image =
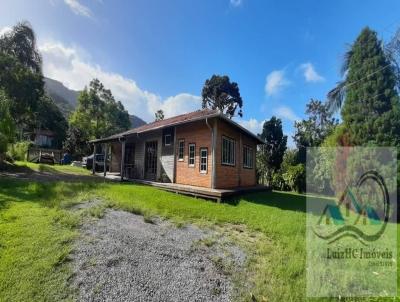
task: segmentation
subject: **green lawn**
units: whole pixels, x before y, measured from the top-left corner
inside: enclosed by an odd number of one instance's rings
[[[38,164],[29,162],[26,162],[16,161],[14,165],[16,167],[13,167],[19,169],[22,171],[30,171],[28,170],[41,172],[56,173],[80,175],[90,175],[92,170],[88,170],[81,167],[77,167],[68,165],[61,165],[55,164],[57,165]]]
[[[96,195],[104,199],[106,206],[123,209],[149,217],[156,215],[168,218],[179,225],[191,223],[213,227],[231,234],[239,244],[248,249],[251,256],[249,263],[250,279],[255,285],[251,293],[260,301],[300,301],[305,299],[306,280],[305,276],[306,252],[305,245],[306,209],[306,196],[297,194],[276,192],[249,194],[222,204],[202,200],[162,191],[152,187],[127,183],[108,183],[94,182],[76,183],[54,182],[44,184],[0,178],[0,301],[53,301],[74,298],[73,292],[68,286],[68,279],[71,273],[68,261],[68,256],[83,214],[70,211],[70,206],[88,199]],[[59,166],[60,172],[65,173],[71,168]],[[250,291],[242,297],[250,301]],[[99,209],[95,216],[101,216],[101,209]],[[30,169],[38,169],[30,164]]]

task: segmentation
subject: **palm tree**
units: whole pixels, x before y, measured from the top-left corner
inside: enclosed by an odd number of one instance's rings
[[[343,62],[340,71],[340,73],[343,79],[342,81],[337,82],[337,86],[328,92],[327,97],[327,102],[326,104],[328,108],[331,113],[337,112],[342,106],[344,102],[346,94],[346,90],[347,84],[346,79],[346,75],[349,68],[350,61],[353,54],[353,53],[350,47],[349,50],[345,53]]]
[[[37,49],[37,46],[35,34],[31,26],[28,22],[24,21],[16,24],[11,30],[0,37],[0,52],[14,57],[25,67],[30,69],[33,73],[41,73],[41,69],[42,61],[41,57]]]

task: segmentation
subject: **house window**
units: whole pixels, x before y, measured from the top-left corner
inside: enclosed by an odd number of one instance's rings
[[[189,144],[189,162],[188,162],[190,167],[194,167],[195,165],[195,144]]]
[[[179,161],[183,161],[184,159],[184,148],[185,144],[184,140],[179,140],[178,153],[178,159]]]
[[[207,148],[201,148],[200,151],[200,173],[207,173],[208,154],[208,152]]]
[[[253,149],[250,147],[245,145],[243,148],[243,167],[246,168],[253,168]]]
[[[164,137],[164,145],[166,146],[170,146],[171,144],[171,134],[166,134]]]
[[[226,137],[222,137],[222,164],[225,165],[235,165],[235,141],[232,139]]]

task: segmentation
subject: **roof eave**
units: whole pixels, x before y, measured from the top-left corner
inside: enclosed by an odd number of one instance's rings
[[[222,114],[221,113],[221,118],[237,127],[247,134],[248,135],[255,139],[259,144],[265,144],[265,142],[258,136],[242,126],[236,122],[226,116]]]
[[[134,131],[135,129],[130,130],[123,132],[119,134],[108,137],[89,141],[89,143],[94,143],[118,141],[122,139],[130,136],[144,133],[152,131],[160,130],[164,128],[177,126],[182,124],[199,121],[204,120],[210,118],[220,118],[224,120],[238,128],[245,133],[256,140],[260,145],[265,143],[256,135],[239,124],[229,118],[223,114],[218,112],[212,114],[188,120],[172,123],[168,125],[164,125],[149,129],[142,131]]]

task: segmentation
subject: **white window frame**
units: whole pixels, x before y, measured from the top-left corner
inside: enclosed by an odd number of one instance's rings
[[[189,143],[188,146],[188,166],[191,167],[195,167],[196,150],[196,148],[195,143]],[[191,152],[190,150],[192,146],[193,148],[193,157],[191,157]],[[193,159],[193,164],[191,164],[191,159]]]
[[[185,141],[184,139],[180,139],[178,142],[178,161],[184,161],[184,153],[185,145]],[[181,155],[180,151],[182,151],[182,157],[179,156]],[[182,145],[182,150],[181,147],[181,143]]]
[[[200,151],[200,161],[199,165],[200,173],[203,174],[207,174],[208,170],[208,149],[204,147],[201,147],[199,153]],[[203,156],[202,152],[204,152],[205,150],[205,157],[204,156]],[[205,168],[206,169],[202,169],[202,166],[205,165]],[[205,163],[205,164],[202,161],[205,158]]]
[[[236,162],[236,143],[234,139],[229,138],[225,136],[222,136],[221,145],[221,163],[222,165],[235,166]],[[227,146],[229,145],[224,144],[225,141],[232,145],[230,147],[230,149],[226,150],[224,146],[224,145]],[[231,157],[232,161],[226,161],[227,157]],[[230,155],[229,152],[229,151],[231,151]],[[224,162],[224,158],[225,156],[225,160]]]
[[[254,157],[253,148],[249,146],[245,145],[243,147],[243,166],[244,168],[253,169],[254,163]]]
[[[164,146],[170,146],[172,141],[172,135],[170,134],[165,134],[164,137]],[[171,138],[170,139],[168,145],[167,142],[167,137]]]

